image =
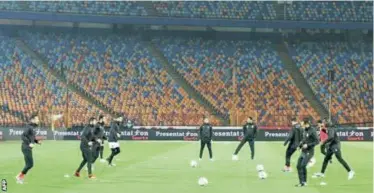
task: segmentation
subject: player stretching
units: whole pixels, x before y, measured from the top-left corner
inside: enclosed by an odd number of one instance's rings
[[[324,174],[326,170],[328,163],[331,159],[334,154],[339,162],[340,162],[347,171],[348,173],[348,180],[351,180],[354,176],[355,172],[353,171],[342,157],[341,150],[340,140],[337,134],[335,126],[331,123],[327,123],[328,129],[328,131],[327,129],[328,135],[328,139],[323,142],[321,146],[321,150],[322,152],[325,156],[322,167],[321,172],[319,173],[314,174],[313,177],[322,177],[326,176]],[[326,151],[327,148],[327,153]]]
[[[75,173],[75,177],[80,177],[80,172],[83,167],[87,164],[88,170],[88,176],[91,180],[96,178],[92,173],[92,168],[93,156],[94,152],[92,147],[94,142],[97,142],[95,137],[94,134],[95,125],[97,124],[97,120],[93,117],[89,119],[89,124],[83,130],[81,137],[80,150],[81,150],[83,159],[81,163]]]
[[[199,160],[201,160],[203,155],[203,152],[205,148],[206,145],[208,148],[210,160],[213,161],[213,156],[211,144],[212,139],[213,135],[212,127],[210,123],[209,125],[209,119],[207,118],[204,119],[204,124],[200,127],[199,131],[200,133],[200,140],[201,144],[200,149]]]
[[[254,118],[250,117],[247,119],[247,123],[243,126],[243,134],[244,134],[243,138],[236,149],[232,157],[232,160],[238,160],[238,156],[237,155],[245,143],[248,142],[251,152],[251,157],[252,161],[254,159],[255,151],[254,145],[256,136],[257,136],[257,126],[253,123],[253,119]]]
[[[299,184],[295,185],[298,187],[302,187],[307,185],[307,165],[310,160],[314,155],[314,148],[319,142],[315,129],[311,127],[308,119],[304,119],[302,123],[302,128],[304,128],[303,137],[303,138],[300,144],[300,149],[301,147],[302,151],[297,163],[297,167],[299,180]]]
[[[286,151],[285,162],[285,166],[283,170],[285,172],[291,172],[290,161],[292,156],[297,149],[303,136],[303,132],[300,125],[296,120],[296,118],[292,118],[291,125],[292,123],[292,127],[290,132],[287,138],[284,143],[284,145],[285,147],[288,143],[289,144]]]
[[[22,147],[21,145],[22,152],[24,156],[25,165],[23,169],[16,177],[17,183],[23,184],[25,175],[27,174],[29,170],[33,167],[34,163],[33,161],[32,148],[34,147],[35,143],[40,144],[40,141],[36,140],[35,137],[35,133],[34,129],[38,126],[39,122],[39,120],[38,115],[35,114],[30,117],[30,120],[25,131],[23,132],[22,137]]]
[[[116,119],[111,123],[111,127],[109,133],[108,141],[109,147],[111,150],[111,155],[106,159],[109,165],[110,166],[114,166],[116,165],[112,163],[113,158],[120,153],[120,148],[118,140],[120,137],[120,124],[122,124],[123,119],[124,118],[120,117]]]

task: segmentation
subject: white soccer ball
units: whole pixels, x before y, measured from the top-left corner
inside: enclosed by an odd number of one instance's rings
[[[190,162],[190,166],[194,168],[197,167],[198,164],[197,161],[193,160]]]
[[[258,173],[258,177],[261,179],[266,179],[267,177],[267,173],[265,171],[261,171]]]
[[[204,186],[208,185],[208,181],[207,178],[203,177],[201,177],[198,179],[198,183],[200,186]]]
[[[264,170],[264,166],[262,164],[258,164],[256,167],[257,171],[259,172]]]

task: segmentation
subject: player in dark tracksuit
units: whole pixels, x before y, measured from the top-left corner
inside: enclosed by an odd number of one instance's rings
[[[207,146],[209,153],[210,160],[213,161],[212,144],[211,145],[213,134],[212,127],[210,123],[209,125],[209,119],[207,118],[204,119],[204,124],[200,127],[199,131],[200,137],[200,141],[201,145],[200,146],[200,151],[199,158],[201,161],[203,154],[203,152],[205,148],[205,146]]]
[[[289,144],[286,151],[286,155],[285,168],[282,170],[285,172],[289,172],[291,171],[290,164],[291,157],[297,149],[300,144],[301,141],[303,136],[303,132],[300,125],[296,120],[296,118],[293,118],[292,121],[292,127],[290,132],[287,138],[284,143],[284,147],[285,146],[288,144]]]
[[[39,117],[35,114],[30,117],[30,122],[27,126],[26,130],[23,133],[21,139],[22,137],[22,144],[21,149],[24,156],[25,165],[23,169],[16,177],[17,183],[21,183],[22,185],[25,176],[28,172],[33,166],[34,164],[32,152],[32,148],[33,148],[35,144],[40,144],[40,141],[36,140],[35,137],[35,133],[34,129],[38,126],[39,122]]]
[[[346,162],[342,157],[340,140],[335,127],[332,123],[327,123],[328,128],[327,132],[328,134],[328,138],[322,143],[321,148],[322,154],[326,155],[325,156],[322,167],[321,172],[314,175],[313,177],[324,177],[324,174],[326,170],[328,164],[334,154],[339,162],[341,163],[348,173],[348,178],[349,180],[353,178],[355,173],[349,166]]]
[[[104,116],[100,115],[99,120],[99,121],[96,126],[94,130],[94,135],[96,139],[98,139],[99,142],[95,142],[93,145],[93,163],[95,163],[98,157],[101,156],[101,160],[102,158],[104,140],[106,140],[105,132],[104,127],[105,122],[104,121]],[[100,162],[105,162],[105,160],[104,160]]]
[[[111,155],[106,159],[110,167],[111,166],[115,166],[116,165],[112,163],[113,158],[120,153],[120,147],[118,141],[118,140],[120,137],[120,126],[122,123],[123,118],[121,117],[120,117],[111,122],[111,126],[109,131],[108,142],[109,146],[111,150]]]
[[[244,135],[243,138],[237,147],[235,151],[233,156],[233,160],[235,160],[237,159],[237,155],[245,143],[248,142],[251,152],[251,157],[252,161],[254,159],[255,151],[254,145],[256,136],[257,136],[257,126],[253,123],[253,119],[254,118],[250,117],[247,119],[247,123],[243,126],[243,131]]]
[[[89,123],[89,125],[84,128],[82,133],[81,136],[80,151],[81,149],[83,159],[75,173],[75,177],[80,177],[80,172],[83,167],[87,164],[88,170],[88,177],[92,179],[96,178],[92,173],[92,169],[93,157],[94,153],[93,146],[94,143],[97,143],[97,140],[94,134],[94,130],[97,123],[96,119],[94,118],[90,118]]]
[[[306,186],[307,180],[307,165],[310,160],[314,155],[314,148],[319,142],[316,130],[312,127],[311,126],[308,119],[304,119],[303,123],[302,124],[302,128],[304,128],[303,137],[299,147],[303,150],[302,151],[297,163],[297,167],[299,180],[299,184],[295,185],[298,187]]]
[[[100,139],[102,139],[102,143],[100,144],[99,151],[100,158],[101,160],[99,161],[104,162],[105,162],[105,159],[103,159],[104,147],[104,141],[107,139],[105,135],[105,131],[104,127],[105,123],[105,117],[102,115],[99,116],[98,124],[100,128]]]

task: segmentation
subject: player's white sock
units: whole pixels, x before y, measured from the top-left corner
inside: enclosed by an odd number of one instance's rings
[[[350,180],[354,177],[355,173],[352,169],[348,174],[348,180]]]
[[[233,161],[237,161],[238,160],[238,156],[237,155],[233,155],[232,158]]]
[[[106,159],[100,159],[101,164],[102,163],[106,163],[107,162]]]
[[[214,159],[212,158],[210,158],[210,161],[214,161]]]

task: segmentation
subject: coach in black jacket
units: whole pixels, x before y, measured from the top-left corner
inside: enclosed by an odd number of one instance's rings
[[[213,161],[213,156],[211,144],[212,139],[213,135],[212,126],[209,122],[209,119],[207,118],[204,119],[204,124],[200,127],[199,131],[200,137],[200,142],[201,142],[199,158],[201,161],[203,154],[203,152],[206,145],[208,148],[210,160]]]

